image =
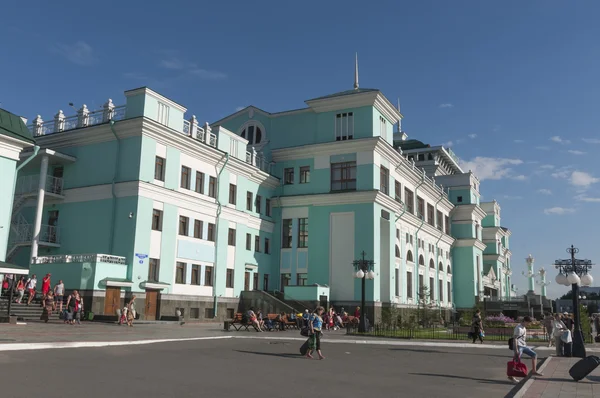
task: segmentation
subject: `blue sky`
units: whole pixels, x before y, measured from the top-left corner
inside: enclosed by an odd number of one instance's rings
[[[525,292],[524,259],[529,252],[536,258],[536,269],[545,264],[553,281],[556,273],[549,265],[556,258],[566,257],[565,248],[572,243],[580,248],[581,258],[600,259],[596,228],[600,206],[600,169],[593,160],[600,146],[600,134],[597,125],[600,59],[600,26],[597,22],[600,3],[591,1],[409,1],[340,1],[291,3],[278,1],[183,2],[175,0],[153,4],[132,0],[95,3],[30,1],[3,5],[4,18],[0,28],[2,47],[0,106],[31,119],[37,114],[49,120],[60,108],[70,115],[69,102],[96,109],[110,97],[117,104],[124,104],[124,90],[147,85],[184,105],[202,121],[212,122],[250,103],[271,112],[303,107],[306,99],[352,88],[354,53],[359,52],[360,87],[379,88],[394,102],[400,97],[404,116],[403,127],[410,137],[434,144],[447,143],[482,180],[484,200],[498,199],[502,207],[502,224],[513,231],[511,246],[513,254],[513,281]],[[567,288],[549,285],[551,295],[563,294]]]

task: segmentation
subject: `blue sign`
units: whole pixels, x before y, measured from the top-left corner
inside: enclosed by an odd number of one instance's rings
[[[135,253],[135,257],[139,258],[138,259],[138,263],[141,264],[145,263],[144,262],[144,258],[145,260],[148,256],[147,254]]]

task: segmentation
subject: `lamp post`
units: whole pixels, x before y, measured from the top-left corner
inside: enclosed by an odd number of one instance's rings
[[[556,283],[567,286],[572,285],[574,323],[573,342],[573,348],[572,352],[574,357],[586,358],[586,353],[584,343],[584,339],[581,326],[581,318],[579,306],[580,293],[579,290],[579,285],[587,286],[591,286],[593,282],[593,278],[588,272],[592,267],[591,260],[581,260],[575,258],[575,254],[580,250],[572,245],[566,250],[572,257],[569,259],[556,260],[554,265],[560,271],[556,278]]]
[[[361,279],[362,288],[361,299],[361,309],[359,321],[359,332],[363,333],[367,331],[366,324],[365,304],[366,286],[366,279],[372,280],[376,276],[373,270],[375,262],[371,260],[365,260],[366,253],[363,251],[361,254],[362,258],[358,260],[353,261],[353,265],[356,271],[354,275],[356,279]]]

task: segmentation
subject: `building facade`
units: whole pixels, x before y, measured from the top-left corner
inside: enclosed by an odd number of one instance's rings
[[[354,277],[353,261],[365,256],[374,262],[374,279],[366,281],[367,314],[377,319],[381,309],[388,306],[415,307],[424,303],[441,311],[471,307],[485,295],[503,297],[510,293],[508,231],[499,226],[499,206],[479,203],[479,182],[471,172],[463,173],[455,156],[447,148],[413,144],[400,129],[401,114],[378,89],[359,89],[356,83],[355,89],[309,100],[305,109],[272,113],[250,106],[210,125],[199,125],[195,116],[186,116],[187,108],[147,88],[126,91],[124,106],[116,106],[109,100],[100,111],[90,112],[84,105],[75,116],[66,117],[61,110],[50,122],[37,117],[30,127],[41,149],[41,161],[26,166],[19,180],[13,221],[25,232],[40,224],[40,234],[14,233],[8,252],[15,263],[31,264],[31,273],[52,273],[54,281],[62,278],[67,288],[83,290],[95,313],[112,316],[128,295],[134,294],[145,302],[141,315],[147,319],[176,315],[177,309],[193,320],[231,317],[244,290],[281,291],[286,299],[307,302],[326,301],[349,309],[361,300],[361,281]],[[49,181],[42,191],[32,190],[30,180]]]

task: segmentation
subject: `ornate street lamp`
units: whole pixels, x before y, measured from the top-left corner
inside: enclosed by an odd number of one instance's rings
[[[586,352],[584,344],[584,339],[581,326],[581,319],[579,305],[580,294],[579,291],[579,285],[586,286],[590,286],[593,282],[593,278],[588,272],[592,267],[591,260],[581,260],[575,258],[575,254],[580,250],[572,245],[566,250],[572,257],[568,259],[555,260],[554,266],[560,271],[556,278],[557,283],[567,286],[572,285],[573,306],[574,320],[573,345],[573,357],[586,358]]]
[[[359,322],[359,332],[363,333],[367,331],[366,324],[365,304],[366,286],[366,278],[371,280],[375,278],[374,267],[375,261],[365,259],[366,254],[364,251],[360,254],[362,255],[362,259],[357,260],[353,261],[353,265],[356,272],[354,273],[355,278],[362,280],[361,308]]]

